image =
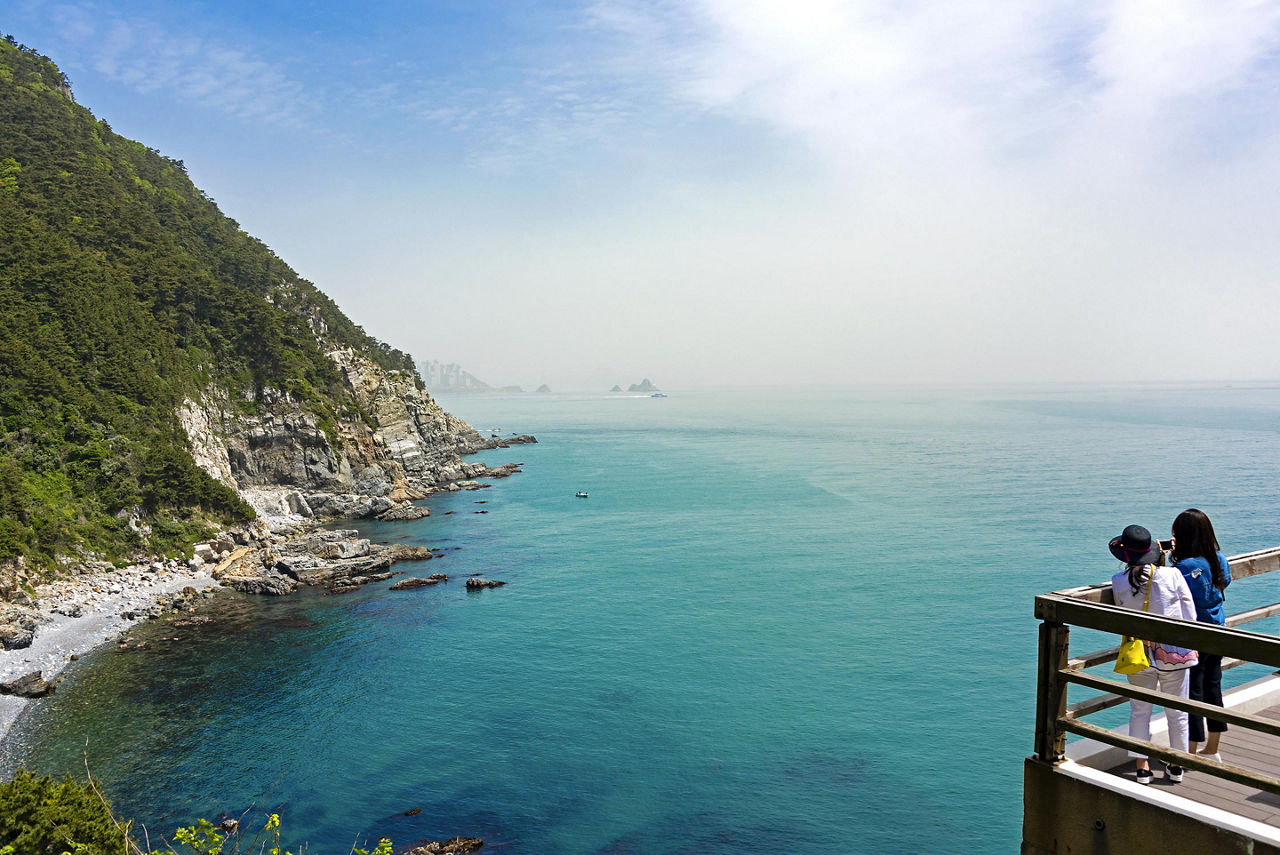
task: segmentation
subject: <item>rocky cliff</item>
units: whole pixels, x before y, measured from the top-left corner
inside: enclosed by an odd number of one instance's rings
[[[190,178],[183,162],[121,136],[70,97],[66,78],[47,56],[0,36],[0,307],[0,596],[5,564],[54,576],[83,561],[126,562],[188,553],[193,543],[261,516],[269,521],[377,513],[483,472],[479,464],[464,464],[459,456],[492,443],[440,409],[426,393],[409,356],[363,331],[333,301],[224,213]],[[403,517],[421,509],[399,508]]]
[[[287,392],[266,388],[253,408],[239,407],[227,390],[211,385],[199,399],[187,398],[177,412],[198,465],[216,479],[237,491],[269,525],[277,526],[316,516],[366,516],[383,513],[400,504],[486,473],[484,464],[465,464],[460,456],[513,441],[483,437],[464,421],[444,411],[416,382],[410,371],[385,369],[349,348],[331,351],[328,356],[342,372],[346,388],[359,404],[359,416],[324,425]]]

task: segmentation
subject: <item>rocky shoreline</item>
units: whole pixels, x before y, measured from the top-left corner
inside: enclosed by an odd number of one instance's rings
[[[36,606],[0,606],[0,632],[6,649],[0,650],[0,683],[11,683],[35,673],[53,687],[67,665],[100,645],[107,642],[140,621],[163,613],[207,594],[219,585],[207,569],[190,567],[174,560],[87,573],[36,587]],[[31,699],[25,695],[0,695],[0,745],[5,742],[11,727]]]
[[[306,585],[341,595],[371,582],[387,580],[404,572],[390,569],[397,563],[430,561],[437,554],[425,546],[373,544],[353,530],[323,528],[321,523],[335,511],[383,520],[416,520],[430,513],[404,496],[323,496],[324,515],[314,512],[307,497],[299,495],[308,514],[290,513],[287,497],[278,506],[283,513],[263,514],[251,524],[227,531],[194,547],[192,559],[147,562],[121,568],[102,562],[87,562],[64,569],[65,577],[34,587],[34,597],[21,593],[0,604],[0,753],[4,752],[10,730],[31,699],[55,690],[65,668],[96,647],[122,637],[136,623],[177,611],[194,611],[198,603],[223,588],[256,595],[287,595]],[[484,464],[464,464],[461,478],[411,497],[420,498],[433,492],[482,489],[490,486],[474,479],[504,477],[521,471],[516,463],[488,469]],[[443,573],[423,578],[408,577],[395,587],[399,590],[447,581]],[[468,589],[497,587],[504,583],[478,579],[468,581]],[[530,437],[518,437],[517,442],[537,441]]]
[[[197,545],[197,556],[186,562],[168,561],[134,565],[119,569],[85,565],[79,574],[38,586],[32,605],[0,604],[0,746],[4,743],[10,729],[31,699],[54,690],[63,671],[73,662],[100,645],[125,637],[128,630],[140,622],[174,612],[191,611],[222,588],[257,595],[286,595],[304,586],[317,586],[337,595],[403,573],[389,568],[400,561],[428,561],[435,555],[427,546],[377,545],[349,530],[304,529],[273,533],[260,522],[244,528],[227,532],[207,543]],[[406,579],[402,588],[434,584],[448,578],[434,573],[428,580]]]

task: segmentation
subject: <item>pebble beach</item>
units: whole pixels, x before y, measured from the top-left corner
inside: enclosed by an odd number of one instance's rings
[[[75,659],[116,637],[125,630],[160,612],[171,597],[187,588],[203,591],[219,586],[207,568],[194,568],[172,561],[137,565],[105,572],[59,580],[36,588],[40,620],[31,644],[25,648],[0,650],[0,682],[8,682],[38,670],[46,681],[54,682]],[[0,742],[2,746],[12,726],[32,700],[12,695],[0,695]]]

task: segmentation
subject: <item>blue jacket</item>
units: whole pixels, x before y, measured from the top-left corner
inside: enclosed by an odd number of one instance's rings
[[[1185,579],[1191,592],[1197,615],[1197,621],[1225,625],[1224,594],[1213,585],[1212,574],[1208,561],[1204,558],[1194,557],[1178,561],[1176,566]],[[1231,584],[1231,574],[1229,565],[1222,553],[1218,551],[1217,555],[1223,569],[1227,585]]]

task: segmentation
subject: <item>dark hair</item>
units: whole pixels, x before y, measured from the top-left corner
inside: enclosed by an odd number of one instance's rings
[[[1173,558],[1175,562],[1188,558],[1204,558],[1211,569],[1213,585],[1223,592],[1227,584],[1224,570],[1221,564],[1218,553],[1220,548],[1211,522],[1207,515],[1199,509],[1191,508],[1178,515],[1172,526],[1174,541]]]
[[[1129,564],[1127,570],[1129,583],[1131,588],[1131,592],[1135,595],[1141,591],[1143,582],[1142,573],[1146,565],[1142,564]],[[1153,578],[1154,574],[1154,567],[1149,576],[1148,574],[1148,579]],[[1135,579],[1135,572],[1139,578]]]

